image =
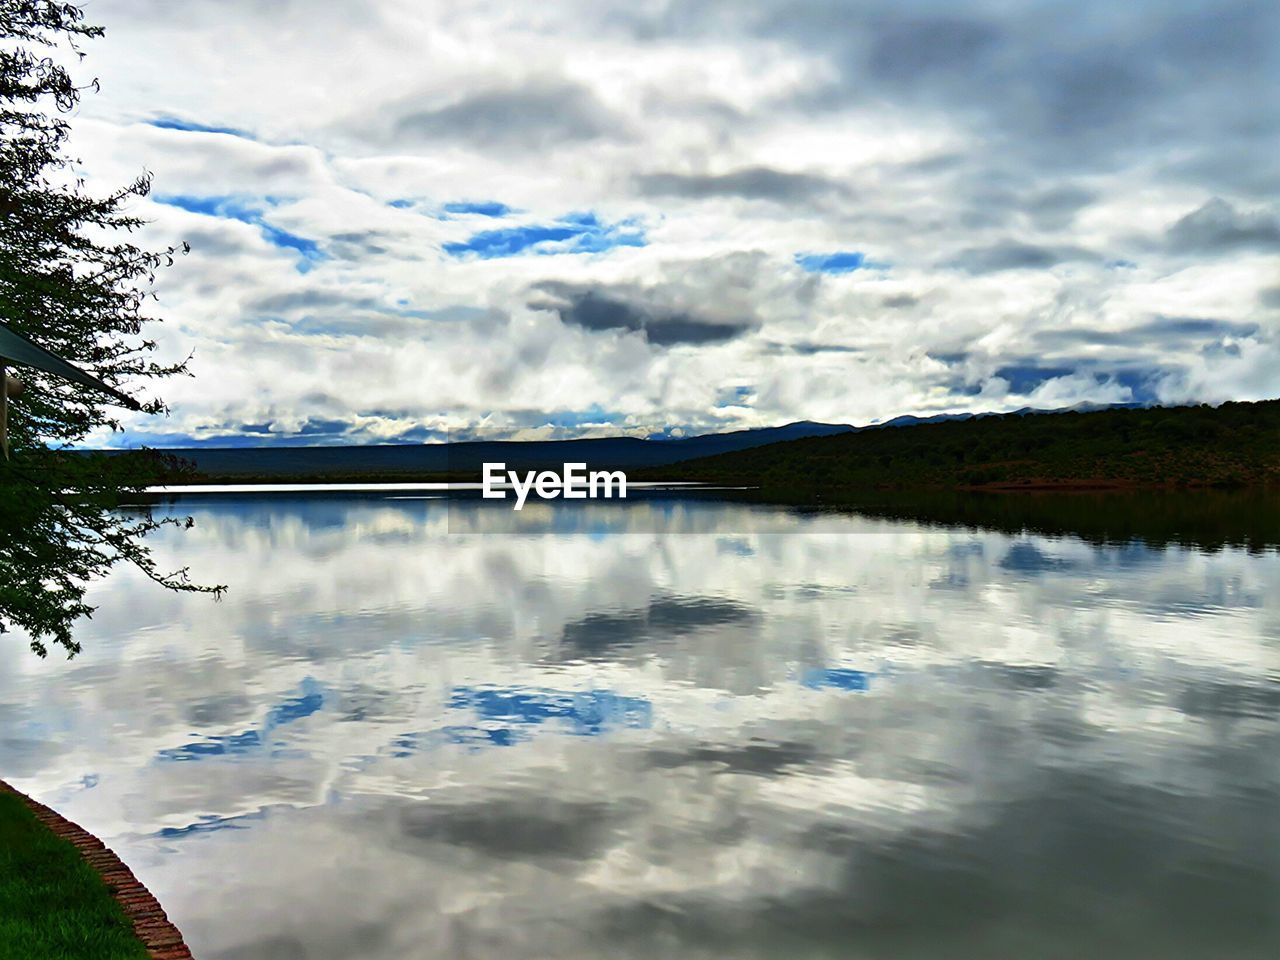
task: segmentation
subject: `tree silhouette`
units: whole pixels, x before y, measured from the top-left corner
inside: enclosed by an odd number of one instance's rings
[[[177,250],[146,251],[128,241],[143,222],[127,211],[129,201],[148,194],[148,175],[104,196],[93,195],[75,172],[76,161],[65,153],[70,129],[63,116],[77,104],[82,92],[63,63],[82,60],[81,42],[102,36],[102,28],[86,24],[78,6],[46,0],[0,0],[0,279],[0,322],[131,396],[146,383],[187,373],[186,362],[165,365],[151,358],[158,344],[143,334],[150,321],[142,310],[157,269],[172,262]],[[73,655],[81,650],[73,635],[74,622],[93,611],[85,602],[86,586],[121,561],[131,563],[166,588],[219,594],[223,588],[191,583],[186,568],[166,573],[157,568],[143,539],[162,525],[192,521],[119,510],[163,469],[178,468],[154,452],[85,456],[64,450],[102,427],[118,430],[123,401],[25,366],[19,370],[27,389],[9,411],[10,460],[0,460],[0,634],[19,627],[42,657],[51,642]],[[140,408],[155,415],[167,411],[159,397],[143,397]]]

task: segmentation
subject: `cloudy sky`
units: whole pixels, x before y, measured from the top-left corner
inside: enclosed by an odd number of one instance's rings
[[[155,192],[137,206],[151,244],[188,241],[194,249],[157,284],[165,354],[194,352],[194,378],[166,386],[172,417],[130,420],[120,443],[394,442],[473,436],[549,437],[724,430],[804,419],[864,423],[899,415],[1120,401],[1213,402],[1280,395],[1280,8],[1269,2],[845,2],[834,0],[544,0],[540,3],[306,0],[94,0],[87,12],[108,29],[82,67],[103,85],[75,114],[75,146],[93,186],[104,189],[151,170]]]

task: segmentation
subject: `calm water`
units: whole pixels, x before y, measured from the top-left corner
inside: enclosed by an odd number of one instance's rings
[[[232,587],[224,602],[166,594],[125,573],[102,586],[79,659],[38,661],[16,640],[0,646],[0,775],[98,833],[151,885],[202,960],[396,958],[1208,958],[1280,957],[1280,555],[1270,549],[1097,546],[1084,541],[700,502],[527,508],[517,523],[505,508],[429,500],[206,498],[171,508],[197,517],[196,530],[156,540],[163,561]]]

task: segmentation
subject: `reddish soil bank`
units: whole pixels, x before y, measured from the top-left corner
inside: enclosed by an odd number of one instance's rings
[[[79,851],[84,859],[101,877],[108,890],[121,906],[126,917],[132,923],[135,934],[147,949],[152,960],[193,960],[180,932],[168,919],[158,902],[120,859],[97,838],[51,809],[16,790],[0,779],[0,790],[14,795],[23,801],[38,819],[56,835],[71,842]]]

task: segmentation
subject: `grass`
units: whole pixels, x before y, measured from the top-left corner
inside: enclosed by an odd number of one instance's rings
[[[147,951],[133,933],[130,924],[96,872],[85,863],[76,849],[40,823],[18,797],[0,792],[0,956],[7,960],[146,960]]]

